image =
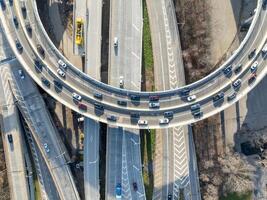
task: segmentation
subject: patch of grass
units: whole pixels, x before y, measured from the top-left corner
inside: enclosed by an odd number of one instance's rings
[[[251,191],[243,194],[233,193],[226,194],[228,195],[225,197],[221,197],[220,200],[251,200],[252,198],[252,193]]]
[[[35,195],[35,199],[37,200],[41,200],[42,199],[41,196],[40,186],[37,178],[36,173],[33,177],[34,181]]]
[[[143,62],[145,70],[153,70],[153,54],[152,47],[151,34],[149,22],[149,18],[146,4],[146,0],[143,0]]]
[[[155,148],[155,130],[151,130],[149,133],[147,130],[145,130],[141,132],[141,155],[143,167],[143,177],[146,194],[146,199],[152,199],[153,193],[153,157],[155,156],[153,156]]]

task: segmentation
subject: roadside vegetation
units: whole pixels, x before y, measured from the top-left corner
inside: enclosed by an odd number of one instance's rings
[[[219,199],[222,200],[251,200],[252,198],[252,193],[251,191],[243,194],[234,193],[230,193],[225,196],[227,197],[223,197]]]
[[[154,66],[153,59],[153,55],[152,46],[151,33],[150,29],[149,18],[147,9],[146,2],[147,1],[143,0],[143,36],[142,55],[142,67],[143,77],[145,77],[145,81],[144,81],[146,85],[145,88],[146,91],[154,91],[154,77],[153,64]]]
[[[141,140],[141,156],[143,167],[143,177],[146,194],[146,199],[152,199],[153,193],[153,157],[155,149],[155,130],[149,130],[151,131],[145,130],[143,131],[141,131],[141,136],[140,134]]]

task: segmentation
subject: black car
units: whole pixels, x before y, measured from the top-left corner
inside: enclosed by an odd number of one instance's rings
[[[103,95],[99,93],[94,93],[94,97],[98,99],[101,99],[102,101]]]
[[[140,96],[136,95],[130,95],[131,100],[134,101],[139,101],[140,100]]]
[[[13,0],[9,0],[10,7],[11,6],[13,6]]]
[[[192,105],[190,109],[191,109],[191,112],[194,112],[200,110],[200,104],[196,104]]]
[[[135,182],[133,182],[133,187],[134,191],[137,191],[138,189],[137,183]]]
[[[234,69],[235,74],[239,74],[237,73],[241,72],[242,68],[242,64],[238,64]]]
[[[40,44],[37,44],[37,49],[40,55],[44,58],[45,54],[45,52],[43,48]]]
[[[228,96],[227,99],[229,101],[231,101],[236,98],[237,92],[234,92]]]
[[[252,73],[254,74],[251,74],[250,79],[249,77],[248,83],[251,84],[255,81],[257,76],[256,73]]]
[[[23,50],[23,48],[21,44],[17,38],[15,41],[16,47],[19,53],[21,53]]]
[[[29,22],[28,24],[27,22],[26,26],[25,26],[27,31],[30,36],[32,35],[32,28]]]
[[[256,48],[254,48],[250,53],[248,56],[249,59],[252,59],[256,54]]]
[[[172,200],[172,194],[168,194],[168,200]]]
[[[224,94],[225,93],[221,92],[219,93],[213,97],[213,101],[216,102],[223,99],[224,98]]]
[[[232,73],[232,65],[231,65],[229,66],[228,66],[222,70],[225,75],[228,76]]]
[[[117,104],[123,106],[127,106],[127,101],[122,100],[119,100],[118,99]]]
[[[13,143],[13,138],[11,134],[8,134],[8,139],[9,143]]]
[[[262,7],[264,9],[266,9],[267,4],[267,0],[263,0]]]
[[[135,118],[136,119],[140,118],[140,114],[136,113],[132,113],[130,114],[131,118]]]
[[[35,68],[39,71],[37,72],[41,72],[43,67],[43,66],[42,62],[38,59],[34,59],[34,62]]]
[[[13,22],[16,28],[18,28],[19,24],[16,16],[13,18]]]
[[[183,96],[188,96],[190,92],[190,89],[188,88],[184,88],[184,89],[180,91],[180,95]]]
[[[103,105],[102,105],[98,103],[94,103],[95,109],[101,110],[105,110],[104,109]]]
[[[168,111],[164,112],[164,117],[167,118],[173,118],[173,111]]]
[[[202,117],[203,113],[204,112],[198,111],[193,113],[194,118],[198,118]]]
[[[46,78],[42,77],[41,78],[42,83],[48,87],[50,87],[50,83]]]
[[[5,0],[0,0],[0,3],[3,11],[4,10],[6,9],[6,5],[4,1]]]
[[[117,117],[112,115],[108,115],[107,118],[107,120],[115,122],[116,120],[117,122]]]

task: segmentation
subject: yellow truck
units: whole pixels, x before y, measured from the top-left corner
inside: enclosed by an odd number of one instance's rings
[[[78,45],[83,45],[83,22],[82,18],[77,18],[76,21],[76,28],[75,43]]]

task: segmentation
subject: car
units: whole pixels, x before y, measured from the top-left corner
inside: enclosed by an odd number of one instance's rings
[[[4,10],[6,9],[6,5],[4,0],[1,0],[0,3],[3,11]]]
[[[122,188],[120,183],[117,183],[115,191],[115,194],[117,199],[121,199],[122,197]]]
[[[122,100],[119,100],[118,99],[117,104],[123,106],[127,106],[127,101]]]
[[[138,125],[147,125],[148,124],[147,120],[140,120],[142,119],[138,120]]]
[[[241,72],[242,68],[242,64],[237,64],[239,65],[235,66],[234,70],[235,74],[239,74],[237,73]]]
[[[24,79],[25,77],[24,71],[21,69],[18,70],[18,74],[19,74],[21,79]]]
[[[267,4],[267,0],[263,0],[262,7],[264,9],[266,9]]]
[[[168,194],[168,200],[172,200],[172,194]]]
[[[21,10],[23,14],[24,15],[25,15],[27,10],[26,9],[26,5],[24,0],[20,0]]]
[[[193,113],[194,118],[198,118],[202,117],[203,113],[204,112],[198,111]]]
[[[249,77],[248,83],[251,84],[255,81],[257,76],[256,73],[252,73],[254,74],[251,74],[250,79]]]
[[[251,65],[250,69],[251,73],[255,73],[257,70],[258,65],[258,61],[256,61]]]
[[[114,37],[114,46],[115,48],[118,47],[118,38],[116,37]]]
[[[11,6],[13,6],[13,0],[9,0],[10,7]]]
[[[74,93],[76,92],[72,93],[72,96],[74,100],[81,101],[82,99],[82,97],[76,93]]]
[[[235,92],[231,93],[227,98],[227,101],[231,101],[236,98],[237,92]]]
[[[48,145],[49,144],[45,143],[43,145],[46,152],[49,153],[50,151],[48,147]]]
[[[153,109],[158,108],[160,107],[160,106],[159,102],[149,102],[149,108],[155,108]]]
[[[131,118],[135,118],[136,119],[140,118],[140,114],[138,113],[130,113]]]
[[[42,62],[38,59],[34,59],[34,64],[36,68],[40,71],[42,71],[43,66]]]
[[[190,89],[189,88],[185,88],[181,90],[180,93],[181,96],[185,96],[189,95],[190,91]]]
[[[187,101],[190,102],[196,100],[196,95],[192,95],[187,97]]]
[[[19,40],[17,39],[16,38],[15,43],[16,47],[19,53],[22,53],[23,49],[23,48]]]
[[[79,103],[78,106],[79,109],[82,110],[86,111],[87,110],[87,106],[85,104],[81,103]]]
[[[98,103],[94,103],[94,105],[95,109],[100,110],[104,110],[104,109],[103,105],[102,105]]]
[[[164,117],[169,119],[172,118],[173,118],[173,111],[167,111],[165,112],[164,113]]]
[[[149,100],[152,101],[158,101],[159,100],[159,96],[155,95],[151,95],[153,96],[149,96]]]
[[[225,75],[228,76],[232,73],[232,65],[226,67],[222,70]]]
[[[134,182],[132,183],[134,191],[138,191],[138,187],[136,182]]]
[[[251,59],[256,55],[256,48],[255,48],[249,53],[248,58]]]
[[[130,95],[130,99],[133,101],[139,101],[140,100],[140,96],[136,95]]]
[[[9,134],[7,135],[9,143],[13,143],[13,138],[11,134]]]
[[[44,58],[45,54],[45,52],[43,48],[40,44],[37,44],[37,50],[42,57]]]
[[[163,118],[165,119],[160,119],[159,122],[159,124],[168,124],[169,123],[169,119],[167,118]]]
[[[265,55],[267,52],[267,42],[263,47],[261,51],[263,52],[261,53]]]
[[[112,115],[108,115],[107,118],[107,120],[115,122],[117,121],[117,117]]]
[[[232,86],[235,88],[233,89],[238,89],[241,85],[242,82],[241,79],[238,79],[232,83]]]
[[[19,24],[16,16],[13,17],[13,22],[15,26],[15,28],[18,28],[19,26]]]
[[[31,36],[32,32],[32,28],[30,24],[31,23],[26,23],[25,27],[29,35],[30,34]]]
[[[42,83],[48,87],[50,87],[50,83],[46,78],[42,77],[41,78]]]
[[[57,73],[62,77],[65,78],[65,72],[63,70],[59,69],[57,69]]]
[[[218,94],[213,97],[213,101],[216,102],[223,99],[224,97],[224,92],[219,92]]]
[[[54,84],[56,92],[60,92],[61,91],[63,87],[61,83],[59,82],[61,81],[55,80],[54,79]]]
[[[124,82],[123,78],[125,77],[121,76],[119,78],[119,87],[122,88],[124,87]]]
[[[84,122],[84,117],[79,117],[77,120],[77,122]]]
[[[94,97],[101,100],[103,99],[103,95],[100,93],[94,93]]]
[[[192,113],[193,112],[200,110],[200,104],[198,103],[196,104],[195,104],[190,107]]]
[[[58,61],[59,67],[62,67],[65,71],[67,68],[67,64],[60,59]]]

